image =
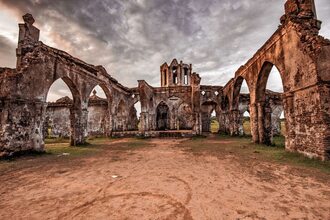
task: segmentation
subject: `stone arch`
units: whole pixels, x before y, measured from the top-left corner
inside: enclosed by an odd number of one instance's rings
[[[109,87],[104,83],[99,83],[91,85],[89,89],[87,89],[85,97],[86,95],[87,99],[87,103],[89,101],[90,95],[94,90],[97,86],[101,87],[101,88],[105,94],[106,96],[106,98],[110,106],[112,103],[112,93],[110,88],[109,90]]]
[[[264,102],[266,99],[266,88],[268,79],[272,69],[275,68],[278,70],[281,77],[281,83],[283,87],[284,93],[288,91],[288,85],[287,87],[284,80],[283,82],[284,75],[283,71],[280,70],[274,63],[267,61],[265,61],[262,66],[260,70],[257,75],[256,90],[256,102]]]
[[[42,99],[46,101],[47,99],[48,94],[51,87],[57,80],[62,79],[64,82],[68,87],[69,88],[73,98],[72,106],[71,104],[70,108],[70,145],[75,146],[84,142],[85,136],[85,127],[83,127],[79,126],[80,117],[82,116],[81,103],[81,97],[79,92],[76,86],[69,77],[63,76],[65,77],[60,77],[55,80],[49,85],[47,87],[47,92],[43,94],[43,95]],[[41,118],[45,120],[45,116]]]
[[[170,128],[170,110],[169,106],[163,101],[159,103],[156,109],[156,126],[157,130],[169,130]]]
[[[248,87],[249,93],[250,95],[251,87],[250,83],[248,83],[248,79],[247,81],[243,76],[238,76],[235,80],[233,89],[232,93],[232,102],[231,109],[236,110],[240,109],[239,108],[239,100],[241,92],[241,89],[244,81],[245,81]]]
[[[251,115],[251,121],[254,121],[254,124],[252,124],[252,130],[257,131],[252,135],[258,135],[258,139],[259,143],[263,143],[268,145],[272,144],[273,140],[273,129],[272,122],[274,119],[274,117],[272,121],[272,112],[271,103],[267,100],[266,91],[267,82],[269,78],[272,68],[277,68],[281,77],[281,85],[283,86],[284,94],[288,88],[283,80],[284,75],[282,71],[274,65],[274,63],[267,61],[265,61],[262,66],[257,76],[256,86],[255,91],[255,101],[257,114]],[[286,110],[284,107],[284,113]]]
[[[79,104],[80,106],[81,102],[81,96],[77,86],[74,83],[70,78],[66,76],[61,76],[63,77],[59,77],[53,80],[44,87],[44,91],[42,95],[42,99],[45,103],[46,102],[49,91],[51,87],[54,83],[60,79],[63,80],[63,81],[68,87],[69,88],[73,98],[73,101],[74,105]]]
[[[201,108],[202,126],[202,132],[210,132],[211,120],[211,114],[213,111],[214,109],[216,112],[217,104],[217,103],[213,101],[207,101],[203,103],[202,102]],[[229,100],[228,102],[228,107],[229,105]]]

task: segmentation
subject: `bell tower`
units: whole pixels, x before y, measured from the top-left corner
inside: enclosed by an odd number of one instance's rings
[[[173,59],[173,60],[169,66],[166,62],[160,68],[161,83],[161,87],[185,86],[190,86],[191,82],[192,68],[192,64],[184,64],[181,60],[179,64],[176,59]]]

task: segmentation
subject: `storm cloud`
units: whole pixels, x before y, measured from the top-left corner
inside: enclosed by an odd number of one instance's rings
[[[174,58],[193,64],[194,70],[202,76],[204,84],[223,85],[233,76],[235,71],[240,65],[244,64],[271,35],[276,29],[279,24],[279,19],[283,13],[284,1],[274,0],[143,0],[93,0],[0,0],[0,15],[5,12],[11,14],[13,22],[21,21],[21,16],[28,12],[33,14],[36,20],[36,25],[41,31],[41,40],[48,45],[61,49],[92,64],[104,66],[110,74],[119,80],[122,84],[132,87],[137,85],[137,80],[144,79],[154,86],[159,86],[159,66],[165,62],[169,62]],[[0,66],[7,65],[14,66],[15,62],[14,54],[16,38],[9,39],[8,36],[17,36],[17,32],[11,33],[8,29],[6,33],[0,33]],[[321,33],[329,38],[330,34],[330,0],[316,0],[318,12],[318,18],[323,21],[323,29]]]

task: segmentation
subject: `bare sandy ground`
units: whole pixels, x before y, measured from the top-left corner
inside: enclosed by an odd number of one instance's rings
[[[13,168],[1,171],[0,176],[0,219],[282,219],[330,219],[330,195],[329,182],[320,180],[293,172],[286,166],[264,162],[252,166],[245,167],[229,155],[222,159],[209,155],[203,155],[197,156],[178,147],[183,140],[164,140],[153,139],[154,147],[123,151],[115,153],[110,150],[97,155],[69,160],[64,160],[60,158],[49,163],[46,159],[34,158],[28,160],[25,167]]]

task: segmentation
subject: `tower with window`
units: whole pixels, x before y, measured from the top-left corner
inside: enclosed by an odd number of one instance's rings
[[[192,66],[191,64],[184,64],[181,60],[179,64],[176,59],[173,59],[173,60],[169,66],[166,62],[160,67],[161,81],[161,87],[185,86],[190,86],[191,82]]]

